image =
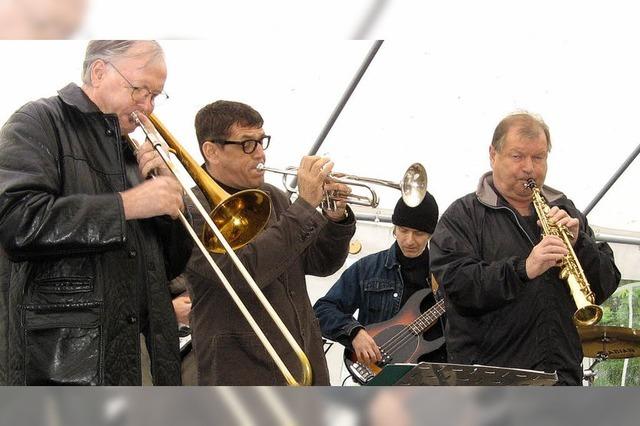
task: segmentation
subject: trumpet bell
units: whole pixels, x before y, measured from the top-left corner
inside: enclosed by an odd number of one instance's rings
[[[425,197],[427,190],[427,184],[428,182],[426,170],[422,164],[418,163],[414,163],[408,168],[399,184],[403,200],[408,207],[415,207],[419,205]]]
[[[210,217],[226,239],[233,250],[237,250],[250,242],[266,225],[270,217],[271,207],[269,197],[264,191],[252,189],[238,192],[225,199],[210,213]],[[202,240],[208,250],[215,253],[225,253],[224,248],[209,226],[205,226],[202,233]]]

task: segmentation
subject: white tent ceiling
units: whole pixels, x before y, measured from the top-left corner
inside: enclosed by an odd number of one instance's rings
[[[498,46],[478,40],[386,41],[319,152],[329,154],[336,163],[335,170],[397,181],[410,163],[420,160],[429,171],[429,187],[443,209],[456,198],[473,190],[480,174],[489,169],[488,147],[493,129],[503,115],[520,108],[541,114],[550,126],[553,142],[547,183],[568,194],[583,209],[640,141],[636,131],[639,64],[630,54],[636,40],[598,33],[585,38],[584,34],[538,45],[515,38],[504,38]],[[163,41],[170,73],[165,88],[172,97],[155,111],[189,150],[198,157],[192,120],[200,106],[217,99],[239,100],[255,106],[266,117],[265,130],[274,137],[267,154],[269,164],[276,167],[295,165],[310,148],[369,49],[370,41],[214,41]],[[78,81],[85,41],[27,42],[0,42],[0,53],[6,64],[0,75],[0,122],[27,100],[50,95],[69,81]],[[640,232],[640,218],[636,184],[640,179],[640,160],[636,161],[590,214],[591,224]],[[391,208],[399,193],[383,187],[381,208]],[[269,178],[276,184],[280,177]]]

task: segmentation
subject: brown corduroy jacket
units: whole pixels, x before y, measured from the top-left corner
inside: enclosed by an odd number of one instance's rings
[[[283,192],[271,185],[265,184],[260,189],[270,194],[272,207],[271,218],[263,231],[248,245],[236,251],[238,256],[308,357],[313,369],[313,385],[329,385],[329,378],[318,321],[311,306],[306,286],[305,275],[328,276],[339,269],[347,258],[349,242],[355,231],[355,220],[352,214],[342,223],[331,222],[301,198],[292,203]],[[184,274],[192,299],[191,321],[193,340],[198,366],[198,384],[203,385],[285,385],[285,379],[200,252],[196,248]],[[227,255],[213,255],[213,257],[295,378],[301,379],[301,367],[293,351]],[[202,225],[202,219],[194,213],[194,223],[199,233]],[[195,188],[198,197],[208,206],[201,191]]]

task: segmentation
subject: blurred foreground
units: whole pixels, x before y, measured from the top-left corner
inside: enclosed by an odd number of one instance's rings
[[[235,425],[367,425],[473,425],[625,424],[637,424],[637,404],[640,394],[636,389],[494,388],[417,388],[314,388],[304,389],[278,388],[221,387],[217,388],[101,388],[86,389],[66,388],[0,388],[0,424],[13,426],[32,425],[54,426],[177,425],[185,426],[202,424]]]

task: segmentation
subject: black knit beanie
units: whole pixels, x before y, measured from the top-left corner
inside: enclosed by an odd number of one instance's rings
[[[422,202],[417,207],[408,207],[401,198],[397,201],[392,217],[392,223],[395,225],[411,228],[433,234],[437,223],[439,212],[437,202],[431,194],[427,192]]]

